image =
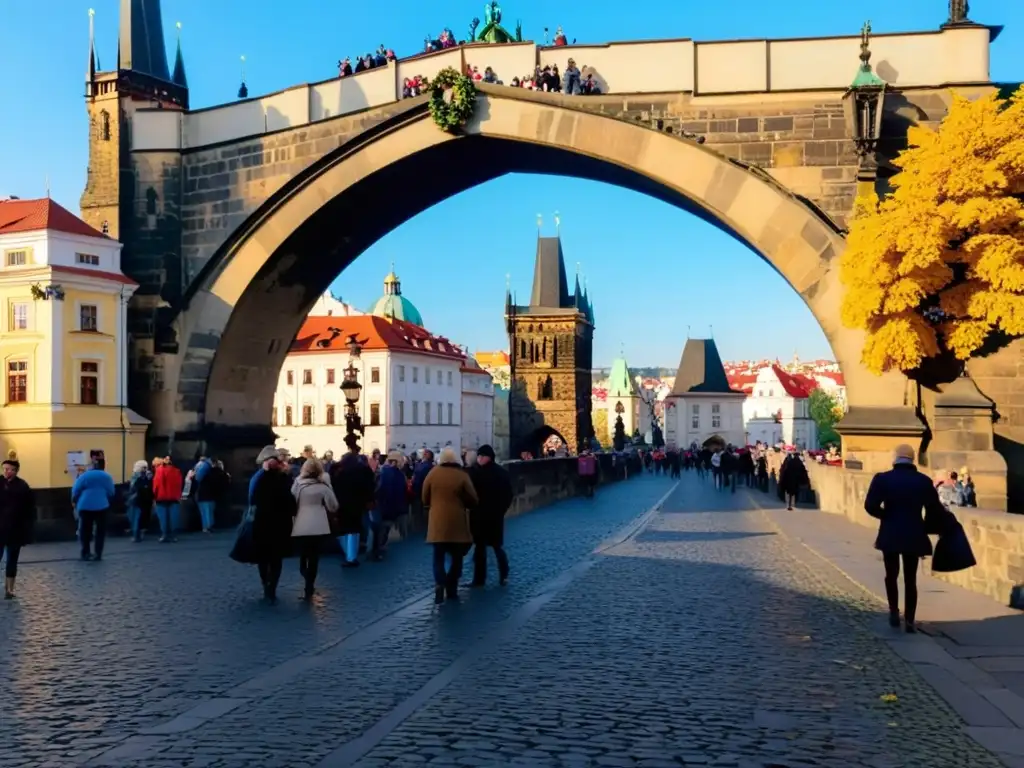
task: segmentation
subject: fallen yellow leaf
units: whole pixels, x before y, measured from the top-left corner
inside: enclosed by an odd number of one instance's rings
[[[899,701],[897,695],[892,693],[887,693],[880,696],[881,701],[888,703]]]

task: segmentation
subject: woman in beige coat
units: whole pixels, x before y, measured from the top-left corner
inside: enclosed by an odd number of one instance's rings
[[[443,603],[446,597],[453,600],[458,599],[458,583],[462,573],[463,560],[472,543],[468,510],[478,504],[478,498],[468,472],[464,468],[455,450],[449,447],[441,452],[440,463],[427,474],[422,491],[422,502],[428,513],[427,543],[433,545],[433,569],[435,584],[435,603]],[[446,558],[451,558],[451,567],[446,569]]]
[[[292,531],[292,537],[298,546],[300,573],[305,580],[304,598],[308,600],[312,597],[318,570],[320,551],[323,544],[332,534],[330,519],[338,511],[338,502],[331,485],[329,477],[325,474],[321,462],[315,458],[310,458],[303,465],[292,487],[292,493],[297,503],[297,511]]]

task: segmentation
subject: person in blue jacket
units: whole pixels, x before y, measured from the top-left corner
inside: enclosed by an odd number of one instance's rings
[[[104,469],[105,463],[103,459],[95,459],[91,468],[76,479],[72,489],[72,498],[79,516],[80,526],[81,559],[101,561],[105,539],[107,518],[116,492],[112,477]],[[95,534],[95,555],[91,554],[91,545]]]

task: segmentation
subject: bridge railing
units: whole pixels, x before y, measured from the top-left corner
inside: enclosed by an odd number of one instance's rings
[[[709,106],[729,105],[728,97],[846,90],[858,67],[859,35],[780,40],[695,41],[688,39],[616,42],[607,44],[548,47],[527,43],[498,45],[473,44],[412,56],[366,72],[298,86],[264,96],[184,113],[165,110],[140,110],[135,114],[131,147],[137,151],[193,149],[302,126],[378,107],[401,99],[404,79],[419,75],[432,78],[443,68],[491,67],[504,83],[531,73],[536,66],[557,65],[563,73],[571,57],[582,70],[593,74],[604,95],[614,97],[688,93],[708,100]],[[875,71],[890,84],[904,88],[978,84],[989,82],[989,46],[993,31],[983,26],[968,25],[927,32],[877,35],[871,41]]]

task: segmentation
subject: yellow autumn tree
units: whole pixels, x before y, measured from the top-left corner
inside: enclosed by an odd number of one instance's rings
[[[858,199],[839,273],[846,289],[841,313],[845,325],[868,331],[862,360],[873,372],[916,369],[923,361],[945,349],[966,360],[995,330],[1014,337],[1024,333],[1024,86],[1007,101],[994,93],[971,101],[954,94],[950,111],[937,130],[917,126],[908,132],[908,147],[893,161],[900,171],[891,178],[892,194],[881,199]]]

